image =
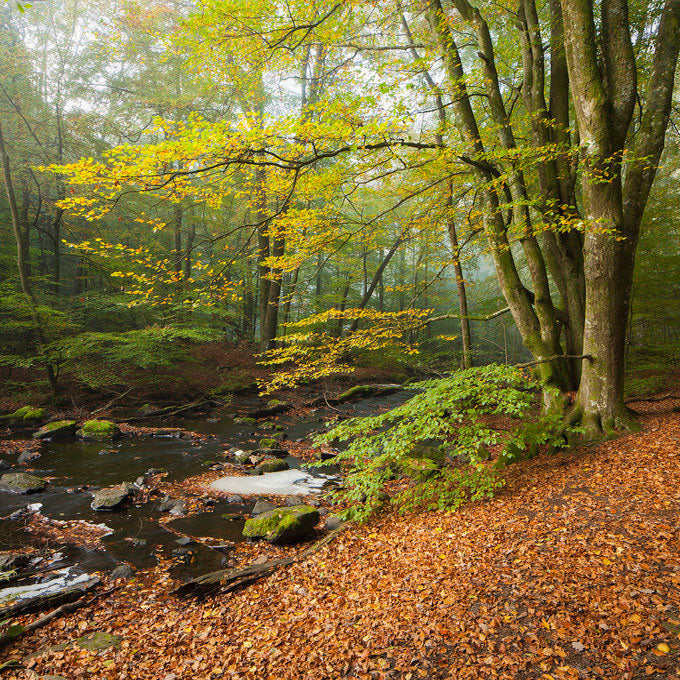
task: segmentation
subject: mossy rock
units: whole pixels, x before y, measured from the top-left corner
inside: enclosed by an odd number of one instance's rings
[[[103,632],[94,632],[81,637],[74,641],[76,647],[92,653],[98,653],[112,648],[119,649],[121,642],[121,638],[115,635]]]
[[[272,438],[264,438],[259,441],[258,448],[265,449],[274,449],[279,448],[279,443],[276,439]]]
[[[46,420],[47,416],[45,409],[41,408],[36,408],[29,406],[23,406],[11,414],[2,417],[2,420],[8,421],[11,426],[28,426],[37,424]]]
[[[122,436],[120,428],[113,422],[105,420],[88,420],[83,424],[82,428],[78,430],[76,434],[83,439],[88,439],[106,441],[110,441]]]
[[[277,472],[289,469],[289,465],[285,460],[275,459],[269,459],[271,460],[266,460],[261,463],[256,467],[256,471],[258,475],[260,475],[268,473]]]
[[[77,428],[76,422],[71,420],[63,420],[61,421],[55,421],[44,425],[32,435],[34,439],[43,439],[47,438],[54,439],[67,439],[75,436]]]
[[[284,401],[276,399],[273,399],[267,402],[267,408],[269,409],[273,409],[279,407],[289,407],[288,403]]]
[[[244,536],[250,538],[262,538],[274,544],[290,543],[305,537],[311,532],[319,521],[320,517],[318,510],[310,506],[304,506],[282,507],[262,514],[252,519],[246,521],[243,531]]]
[[[243,425],[256,426],[258,422],[255,418],[247,417],[240,417],[234,419],[234,423],[237,424]]]
[[[377,389],[374,385],[359,385],[351,388],[341,394],[337,398],[338,401],[348,401],[354,399],[366,398],[374,395]]]
[[[7,473],[0,477],[0,487],[4,488],[12,492],[22,494],[29,494],[44,491],[47,486],[47,481],[41,478],[25,473]]]

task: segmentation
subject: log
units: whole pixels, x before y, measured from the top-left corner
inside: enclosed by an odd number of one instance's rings
[[[12,618],[14,616],[42,611],[51,607],[59,606],[81,598],[85,594],[97,586],[101,583],[100,578],[94,577],[91,579],[63,589],[53,594],[43,595],[39,595],[34,598],[26,598],[0,610],[0,619]]]
[[[162,417],[170,417],[180,415],[190,411],[199,409],[204,407],[208,407],[212,408],[222,406],[222,403],[212,399],[205,399],[187,404],[183,406],[171,406],[160,409],[144,414],[124,419],[116,419],[112,422],[121,422],[128,423]]]
[[[233,591],[251,584],[273,572],[277,568],[291,565],[305,559],[328,544],[344,529],[346,525],[342,525],[296,556],[273,560],[260,564],[252,564],[243,568],[220,570],[203,575],[190,580],[176,588],[172,593],[182,596],[197,596],[215,594],[219,591],[224,592]]]

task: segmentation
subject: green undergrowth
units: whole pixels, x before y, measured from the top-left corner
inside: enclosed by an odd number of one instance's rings
[[[338,491],[339,500],[350,503],[345,518],[364,520],[385,502],[384,490],[387,483],[406,474],[410,479],[407,487],[391,500],[403,512],[419,508],[454,510],[466,502],[492,497],[504,483],[502,472],[508,464],[535,455],[541,446],[556,447],[564,445],[562,414],[540,415],[540,386],[534,378],[511,366],[491,365],[459,371],[446,378],[415,383],[406,388],[414,391],[414,396],[405,403],[381,415],[347,420],[316,438],[316,444],[329,444],[335,441],[349,442],[348,447],[335,458],[348,472],[344,488]],[[489,462],[489,449],[502,444],[502,452]],[[514,419],[517,425],[508,429],[497,421]],[[423,446],[429,450],[428,463],[423,463]]]

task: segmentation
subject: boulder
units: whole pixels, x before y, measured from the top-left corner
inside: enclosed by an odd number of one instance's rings
[[[55,421],[44,425],[32,435],[34,439],[66,439],[74,437],[77,429],[76,422],[71,420],[63,420],[59,421]]]
[[[103,420],[87,420],[84,424],[76,433],[79,438],[103,441],[110,441],[122,436],[120,428],[114,422]]]
[[[246,451],[240,450],[234,453],[234,460],[238,463],[243,465],[248,463],[252,453],[251,451]]]
[[[257,425],[257,421],[255,418],[247,417],[241,417],[239,418],[235,418],[234,421],[235,424],[253,426]]]
[[[26,464],[39,458],[41,453],[34,451],[24,451],[17,457],[17,462],[21,464]]]
[[[252,452],[255,455],[263,456],[267,457],[284,458],[288,457],[289,453],[287,450],[280,448],[259,448]]]
[[[285,460],[273,459],[266,460],[257,465],[256,470],[257,474],[260,475],[268,473],[277,472],[289,469],[289,465]]]
[[[11,469],[12,466],[4,460],[0,458],[0,472],[3,472],[9,469]]]
[[[268,541],[275,544],[290,543],[301,539],[310,534],[320,519],[318,511],[310,506],[302,506],[277,508],[272,511],[264,513],[255,518],[246,521],[243,531],[243,535],[248,538],[263,538]]]
[[[44,408],[36,408],[29,406],[23,406],[13,413],[2,417],[2,420],[6,421],[12,426],[16,426],[18,427],[36,425],[45,420],[48,416]]]
[[[104,488],[94,493],[93,500],[91,504],[91,508],[96,511],[111,511],[120,507],[127,501],[134,492],[130,489],[126,488],[122,485],[119,486]]]
[[[273,438],[261,438],[257,446],[261,449],[274,449],[278,448],[278,441]]]
[[[305,499],[301,496],[297,496],[293,495],[286,498],[286,506],[292,507],[305,505]]]
[[[244,500],[242,496],[238,495],[231,495],[227,497],[227,503],[232,504],[243,504]]]
[[[29,474],[23,473],[5,473],[0,478],[0,486],[15,493],[28,494],[44,491],[47,486],[47,481]]]

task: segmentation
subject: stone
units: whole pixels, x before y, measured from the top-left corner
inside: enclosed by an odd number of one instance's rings
[[[145,539],[135,538],[133,538],[129,541],[132,546],[137,547],[144,547],[148,545],[148,541]]]
[[[314,454],[315,459],[320,461],[324,461],[334,459],[338,453],[317,449]]]
[[[0,478],[0,486],[15,493],[24,494],[29,494],[44,491],[47,486],[47,481],[26,473],[5,473]]]
[[[242,496],[238,495],[229,495],[226,500],[227,500],[227,503],[232,504],[243,504],[244,500]]]
[[[244,465],[248,463],[252,454],[252,451],[248,451],[238,450],[234,455],[234,460],[238,463]]]
[[[111,511],[119,508],[129,499],[131,494],[130,490],[121,486],[104,488],[94,493],[93,500],[91,503],[91,508],[96,511]]]
[[[113,580],[120,579],[129,579],[133,576],[134,572],[133,568],[129,565],[125,563],[126,564],[121,564],[116,567],[111,571],[110,576]]]
[[[31,436],[35,439],[49,439],[53,440],[74,438],[77,428],[76,422],[72,420],[62,420],[60,421],[55,421],[44,425]]]
[[[340,515],[335,514],[327,517],[324,524],[325,529],[331,531],[343,526],[345,522]]]
[[[235,424],[253,426],[257,425],[257,421],[255,418],[247,417],[241,417],[239,418],[235,418],[234,421]]]
[[[166,512],[172,509],[177,501],[167,496],[166,496],[158,503],[158,510],[162,512]]]
[[[103,632],[94,632],[75,639],[75,646],[83,650],[93,653],[99,653],[112,648],[116,649],[120,647],[121,637]]]
[[[175,543],[181,546],[187,546],[195,543],[195,541],[191,538],[187,536],[183,536],[175,540]]]
[[[276,507],[274,504],[266,500],[261,499],[256,502],[251,512],[252,515],[257,515],[274,510]]]
[[[286,500],[286,506],[293,507],[298,506],[305,505],[305,499],[301,496],[289,496]]]
[[[47,418],[47,414],[44,408],[36,408],[29,406],[23,406],[11,414],[2,417],[2,419],[8,421],[10,425],[19,427],[39,424]]]
[[[264,513],[255,518],[246,521],[243,531],[244,538],[263,538],[269,542],[276,544],[290,543],[302,539],[312,532],[320,518],[318,511],[310,506],[302,506],[277,508],[269,512]]]
[[[178,499],[175,503],[171,509],[170,508],[169,514],[175,516],[179,516],[184,515],[186,511],[186,507],[184,501]]]
[[[273,449],[278,448],[278,443],[276,439],[272,438],[261,438],[257,446],[261,449]]]
[[[83,425],[76,433],[80,438],[102,441],[111,441],[122,436],[120,428],[114,422],[103,420],[88,420]]]
[[[289,452],[287,450],[280,448],[259,448],[252,452],[255,455],[266,457],[285,458],[289,456]]]
[[[24,451],[17,457],[17,462],[21,464],[26,464],[40,458],[40,453],[35,451]]]
[[[21,569],[28,565],[30,557],[29,555],[9,553],[0,553],[0,571],[16,570]]]
[[[7,470],[11,469],[12,466],[4,460],[0,458],[0,472],[3,472]]]
[[[289,469],[289,465],[286,461],[277,459],[270,459],[262,462],[256,467],[256,471],[258,475],[281,471]]]

